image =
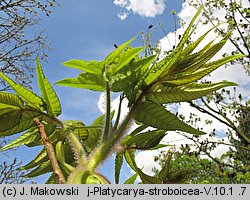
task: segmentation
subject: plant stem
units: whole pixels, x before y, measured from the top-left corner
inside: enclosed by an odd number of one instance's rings
[[[63,174],[58,163],[54,149],[51,143],[47,137],[46,134],[44,127],[44,125],[39,121],[40,120],[36,118],[35,117],[34,122],[38,129],[41,136],[41,138],[45,147],[47,154],[51,163],[53,171],[54,171],[55,177],[55,182],[58,183],[62,184],[66,182]]]
[[[119,124],[121,111],[122,102],[124,98],[124,94],[123,93],[120,97],[119,105],[118,110],[117,116],[114,126],[114,130],[116,130]]]
[[[126,117],[117,130],[115,130],[115,131],[109,139],[110,140],[105,141],[100,147],[95,150],[89,160],[88,167],[91,173],[92,172],[96,169],[98,165],[102,162],[112,153],[115,146],[122,137],[126,131],[132,119],[134,114],[141,102],[144,95],[144,93],[141,93],[140,97],[137,100],[133,105],[130,110]]]
[[[109,135],[110,128],[111,118],[111,97],[110,97],[111,95],[109,82],[107,80],[106,85],[106,109],[105,122],[105,126],[103,136],[103,141],[106,141],[108,139]]]

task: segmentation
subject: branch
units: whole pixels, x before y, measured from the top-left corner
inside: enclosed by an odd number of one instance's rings
[[[209,106],[203,98],[201,98],[202,101],[207,108],[217,114],[223,117],[228,123],[225,123],[231,128],[242,138],[249,144],[250,144],[250,140],[240,129],[236,127],[234,123],[224,114],[213,109]]]
[[[39,121],[40,120],[36,118],[35,117],[34,122],[38,129],[41,136],[41,138],[45,147],[46,151],[50,161],[51,161],[52,168],[55,175],[55,182],[58,183],[62,184],[66,182],[63,174],[59,166],[54,149],[51,143],[47,137],[45,132],[44,125]]]
[[[247,51],[249,56],[250,56],[250,48],[249,50],[248,45],[244,38],[243,34],[242,33],[239,28],[238,24],[236,20],[234,9],[232,9],[233,18],[235,25],[236,28],[242,40]],[[232,2],[232,0],[231,0],[231,4]]]

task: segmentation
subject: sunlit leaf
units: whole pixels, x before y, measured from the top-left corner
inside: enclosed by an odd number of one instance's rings
[[[232,82],[222,81],[224,82],[214,83],[202,83],[204,84],[191,83],[187,85],[181,86],[159,86],[156,92],[148,92],[145,96],[147,99],[156,103],[161,104],[173,102],[181,102],[193,100],[209,94],[215,91],[224,87],[231,86],[237,86],[237,84]]]
[[[83,60],[70,60],[65,62],[64,61],[63,65],[68,67],[76,69],[87,72],[93,74],[102,75],[102,71],[103,65],[101,62],[96,61],[92,61],[88,62]]]
[[[175,116],[175,115],[168,111],[162,106],[154,103],[146,101],[139,107],[138,111],[135,116],[135,119],[140,122],[142,122],[147,125],[160,129],[168,131],[175,130],[183,131],[189,133],[197,135],[201,135],[205,133],[203,132],[198,130],[186,124]]]
[[[125,150],[124,157],[126,160],[126,161],[131,168],[136,172],[137,172],[137,167],[135,161],[135,150],[127,150],[126,152]]]
[[[145,81],[147,85],[149,85],[160,78],[164,77],[175,67],[174,63],[176,63],[179,59],[181,56],[182,50],[190,35],[190,32],[195,21],[199,15],[202,9],[202,7],[201,6],[191,21],[188,27],[183,35],[181,40],[176,48],[171,54],[167,56],[160,62],[152,66],[148,75]]]
[[[111,89],[113,92],[117,92],[129,90],[133,89],[133,88],[138,82],[140,80],[145,76],[145,73],[154,60],[155,59],[155,55],[144,58],[136,60],[132,60],[127,66],[120,70],[112,76],[111,85]],[[139,89],[139,85],[137,88]]]
[[[127,47],[128,45],[134,41],[136,37],[133,38],[126,42],[121,45],[117,48],[110,54],[106,57],[103,63],[104,67],[108,67],[111,63],[113,63],[118,56],[119,56],[123,49]]]
[[[46,103],[46,109],[50,115],[57,116],[61,114],[61,107],[59,99],[54,90],[49,82],[45,77],[38,59],[36,59],[36,67],[38,79],[38,83],[40,88],[41,94],[42,92],[42,97]]]
[[[175,84],[178,85],[182,85],[197,81],[215,70],[224,64],[225,64],[236,59],[238,59],[246,56],[244,55],[232,55],[234,56],[229,56],[212,62],[204,64],[201,68],[194,72],[187,73],[187,72],[180,73],[175,76],[171,77],[171,79],[164,81],[167,83]]]
[[[68,87],[79,88],[83,88],[96,91],[104,91],[106,83],[103,77],[95,74],[92,74],[84,72],[84,73],[79,74],[76,78],[67,78],[56,82],[55,85],[68,86]]]
[[[17,147],[22,145],[27,144],[31,142],[37,138],[41,136],[38,133],[37,129],[31,129],[31,130],[26,132],[20,136],[10,143],[1,148],[0,151],[2,151],[12,148]]]
[[[111,76],[112,78],[112,75],[121,69],[126,65],[142,51],[143,49],[142,47],[138,47],[136,48],[131,48],[121,53],[114,63],[112,63],[112,65],[108,68],[107,73],[109,73]]]
[[[32,107],[43,110],[44,106],[44,103],[41,97],[40,97],[31,91],[23,87],[22,85],[18,84],[17,84],[12,80],[6,76],[2,73],[0,71],[0,77],[6,81],[12,88],[23,101],[27,103],[26,104]]]
[[[0,110],[6,106],[14,108],[21,108],[23,106],[23,102],[21,100],[17,95],[10,93],[4,92],[0,92]]]

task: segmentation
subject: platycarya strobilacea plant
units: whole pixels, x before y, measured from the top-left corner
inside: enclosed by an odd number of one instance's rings
[[[124,183],[133,183],[138,175],[143,183],[180,183],[185,181],[190,171],[186,170],[172,171],[170,167],[171,152],[169,152],[165,165],[160,172],[158,177],[151,177],[138,168],[135,161],[135,150],[150,150],[165,147],[160,143],[163,137],[170,131],[181,131],[199,136],[205,133],[186,124],[165,108],[167,103],[190,101],[201,97],[226,86],[235,86],[235,83],[224,81],[217,83],[199,83],[198,81],[222,65],[245,55],[236,55],[225,57],[215,61],[208,62],[223,46],[231,34],[229,33],[217,43],[209,42],[202,50],[193,53],[197,46],[204,39],[208,32],[191,44],[186,43],[191,34],[193,25],[201,10],[200,9],[191,22],[178,45],[170,54],[159,60],[158,54],[141,58],[140,54],[145,47],[131,47],[132,39],[121,45],[102,61],[69,60],[63,65],[82,71],[77,77],[57,81],[56,85],[75,87],[97,91],[106,92],[106,111],[105,115],[98,117],[90,126],[86,126],[82,121],[73,120],[61,121],[57,118],[61,113],[61,108],[59,100],[49,81],[45,77],[37,58],[36,67],[41,96],[36,94],[16,83],[0,72],[0,77],[11,86],[16,93],[0,92],[0,137],[9,136],[19,133],[23,133],[19,137],[2,148],[1,151],[23,145],[30,147],[43,145],[44,147],[35,159],[20,169],[33,169],[25,177],[33,177],[52,172],[51,176],[46,183],[109,183],[109,178],[98,173],[98,168],[112,153],[116,153],[115,166],[115,183],[119,183],[120,170],[124,159],[136,173]],[[115,120],[111,108],[111,92],[121,93],[120,104]],[[124,120],[120,121],[121,102],[125,97],[128,101],[129,111]],[[130,133],[126,133],[128,127],[133,119],[139,126]],[[154,127],[150,132],[146,127]]]

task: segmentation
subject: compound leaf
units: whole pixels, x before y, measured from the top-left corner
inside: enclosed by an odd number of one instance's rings
[[[152,102],[147,101],[143,103],[142,103],[139,108],[137,114],[136,112],[135,118],[136,120],[145,124],[159,129],[168,131],[175,130],[183,131],[189,133],[197,135],[201,135],[205,133],[194,128],[188,125],[179,119],[173,114],[165,109],[163,106],[156,104]]]
[[[92,74],[85,72],[80,74],[75,78],[68,78],[61,80],[58,81],[54,84],[57,85],[66,86],[76,88],[83,88],[96,91],[104,91],[106,83],[103,77],[95,74]]]
[[[61,107],[59,99],[51,85],[48,80],[49,79],[46,79],[42,70],[42,68],[38,59],[36,59],[36,67],[38,79],[38,83],[40,88],[41,94],[42,92],[42,97],[46,103],[46,109],[50,115],[51,114],[53,116],[59,116],[61,113]]]
[[[237,84],[232,82],[222,81],[223,82],[215,83],[204,83],[202,84],[192,83],[182,86],[162,86],[164,85],[159,86],[156,92],[148,92],[145,96],[147,100],[160,104],[163,104],[173,102],[179,102],[190,101],[201,97],[209,94],[213,92],[224,87],[231,86],[237,86]]]

